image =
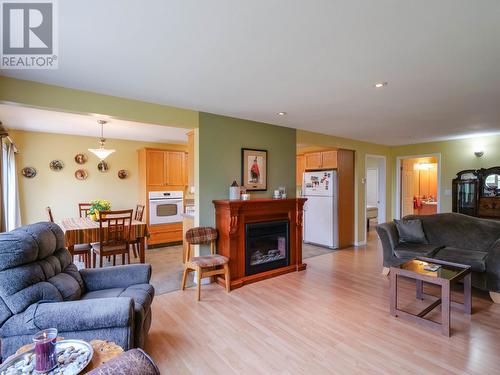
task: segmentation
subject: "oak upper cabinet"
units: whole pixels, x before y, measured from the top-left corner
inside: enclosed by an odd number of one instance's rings
[[[327,151],[316,152],[308,153],[304,154],[305,160],[305,170],[330,169],[335,169],[338,165],[337,160],[337,156],[338,150],[329,150]]]
[[[161,150],[146,150],[146,184],[153,187],[156,186],[164,186],[166,182],[166,162],[165,151]]]
[[[175,186],[186,186],[186,153],[182,151],[171,151],[155,149],[144,149],[139,152],[140,158],[145,162],[140,162],[141,168],[145,168],[146,186],[150,189],[155,189],[160,187]]]
[[[321,152],[316,152],[312,153],[307,153],[304,155],[305,159],[305,169],[320,169],[321,167],[322,160],[321,156]]]
[[[303,155],[297,155],[296,162],[296,184],[297,186],[302,185],[303,178],[303,174],[305,171],[305,156]]]
[[[177,186],[185,184],[185,177],[184,179],[185,171],[185,152],[176,152],[168,151],[165,153],[166,159],[166,185],[175,185]]]
[[[324,169],[332,169],[337,168],[337,151],[335,150],[330,150],[332,151],[327,151],[321,152],[322,163],[321,168]]]

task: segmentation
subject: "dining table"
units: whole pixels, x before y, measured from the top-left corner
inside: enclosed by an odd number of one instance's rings
[[[60,226],[64,233],[65,245],[72,254],[75,245],[95,243],[100,241],[99,236],[99,232],[100,226],[99,222],[94,221],[88,217],[80,217],[76,218],[67,218],[60,220],[57,224]],[[139,240],[139,255],[140,263],[145,263],[146,240],[149,235],[147,223],[142,221],[132,220],[131,229],[130,241]]]

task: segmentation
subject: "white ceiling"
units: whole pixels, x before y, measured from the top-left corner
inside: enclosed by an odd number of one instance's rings
[[[98,125],[97,120],[102,119],[108,122],[104,126],[104,137],[108,139],[121,139],[150,142],[169,143],[187,143],[187,129],[178,128],[125,121],[101,116],[97,117],[90,115],[77,114],[51,111],[6,104],[0,104],[0,119],[3,125],[8,129],[14,129],[30,131],[95,137],[97,145],[97,140],[100,136],[100,125]]]
[[[209,1],[187,0],[114,1],[110,0],[59,1],[59,69],[52,71],[3,71],[10,76],[91,91],[222,114],[385,144],[405,144],[500,130],[500,1],[496,0],[270,0],[213,0]],[[372,84],[388,80],[388,87],[377,90]],[[275,116],[278,111],[288,111],[288,116]]]

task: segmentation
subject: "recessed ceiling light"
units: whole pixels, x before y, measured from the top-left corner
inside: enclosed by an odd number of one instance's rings
[[[282,116],[284,116],[288,113],[286,112],[278,112],[277,115]]]
[[[388,85],[388,82],[378,82],[380,83],[375,83],[374,86],[376,88],[381,88]]]

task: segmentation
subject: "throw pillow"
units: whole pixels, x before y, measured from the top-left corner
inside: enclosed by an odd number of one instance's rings
[[[399,243],[406,243],[427,244],[428,242],[423,228],[421,219],[403,219],[401,220],[394,220],[399,236]]]

